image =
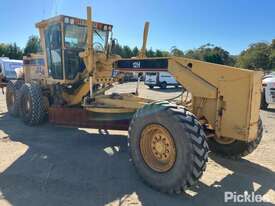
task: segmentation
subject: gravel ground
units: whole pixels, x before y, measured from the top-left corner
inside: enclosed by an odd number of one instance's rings
[[[18,119],[12,118],[6,112],[4,95],[0,94],[0,205],[21,205],[28,206],[47,205],[51,206],[84,205],[154,205],[162,206],[173,205],[231,205],[224,202],[224,191],[233,191],[237,193],[252,192],[263,195],[264,203],[254,205],[275,205],[275,108],[260,112],[264,126],[264,137],[258,148],[250,155],[240,161],[233,161],[217,157],[211,154],[207,169],[197,186],[180,195],[166,195],[153,190],[142,182],[129,160],[127,146],[127,132],[115,131],[109,131],[109,134],[102,134],[98,130],[78,128],[66,128],[47,124],[37,127],[27,127]],[[157,89],[149,90],[142,84],[140,90],[142,96],[157,99],[164,99],[173,97],[180,93],[180,89],[168,89],[164,92]],[[113,89],[113,91],[124,92],[135,91],[135,83],[128,83]],[[250,203],[240,205],[252,205]]]

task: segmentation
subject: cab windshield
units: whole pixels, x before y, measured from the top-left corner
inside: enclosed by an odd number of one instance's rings
[[[87,31],[87,27],[85,26],[79,25],[65,24],[64,34],[65,32],[64,42],[65,48],[69,48],[84,49],[86,45]],[[94,29],[93,40],[94,49],[97,51],[104,51],[107,43],[106,42],[108,37],[108,33],[109,32],[100,30]]]

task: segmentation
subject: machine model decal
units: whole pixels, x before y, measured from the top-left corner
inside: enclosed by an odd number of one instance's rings
[[[118,60],[115,64],[115,68],[116,70],[125,71],[129,71],[127,70],[134,71],[168,71],[168,59],[133,59],[129,60],[129,59],[127,60]]]

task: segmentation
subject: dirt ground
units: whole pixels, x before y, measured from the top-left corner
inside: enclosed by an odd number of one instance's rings
[[[127,147],[127,132],[109,131],[108,135],[93,129],[73,128],[66,128],[47,124],[37,127],[27,127],[18,119],[13,118],[6,113],[6,109],[4,96],[0,93],[0,205],[33,206],[42,205],[57,206],[78,205],[155,205],[159,206],[178,205],[231,205],[224,202],[224,191],[231,191],[239,194],[245,191],[263,195],[265,202],[260,205],[275,205],[275,108],[261,112],[264,128],[264,138],[255,152],[240,161],[232,161],[218,157],[210,153],[210,157],[206,171],[197,186],[180,195],[168,195],[155,191],[143,183],[137,174],[129,159]],[[170,98],[180,93],[180,89],[168,89],[164,92],[157,89],[152,91],[141,85],[142,96],[158,99]],[[128,83],[112,90],[126,93],[130,88],[134,90],[135,83]],[[251,205],[250,202],[242,205]]]

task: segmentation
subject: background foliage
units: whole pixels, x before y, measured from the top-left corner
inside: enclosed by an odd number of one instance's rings
[[[186,57],[214,63],[221,64],[255,70],[256,69],[261,69],[266,71],[275,70],[275,38],[270,42],[260,42],[249,45],[249,48],[245,49],[238,55],[232,56],[228,51],[223,48],[214,45],[209,43],[201,46],[201,47],[184,51],[181,50],[176,47],[175,46],[166,51],[162,50],[154,50],[151,48],[146,51],[146,55],[149,57],[156,57],[179,56]],[[12,59],[22,59],[24,55],[31,53],[36,53],[42,51],[39,42],[39,38],[33,35],[29,37],[25,48],[20,49],[15,43],[0,43],[0,57],[3,56],[8,57]],[[116,44],[114,48],[113,53],[117,54],[124,58],[128,58],[133,57],[138,55],[139,51],[138,47],[130,48],[129,46],[125,45]]]

